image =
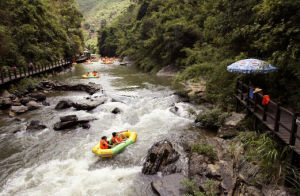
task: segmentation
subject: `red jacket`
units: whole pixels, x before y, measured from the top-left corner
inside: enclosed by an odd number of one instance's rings
[[[269,95],[265,95],[263,96],[262,105],[268,105],[270,100],[270,99]]]

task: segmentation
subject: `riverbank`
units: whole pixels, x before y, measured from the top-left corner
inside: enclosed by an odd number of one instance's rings
[[[298,195],[297,186],[299,186],[297,179],[290,176],[293,168],[289,164],[283,147],[269,134],[260,134],[253,131],[244,130],[245,124],[244,115],[233,113],[225,121],[224,125],[214,134],[208,136],[202,128],[196,128],[191,131],[187,131],[181,136],[179,140],[170,140],[175,148],[161,146],[156,150],[150,149],[148,153],[149,161],[155,157],[161,161],[156,160],[151,164],[145,162],[144,167],[142,171],[149,171],[149,166],[151,166],[151,174],[155,174],[161,176],[151,182],[151,186],[154,192],[161,196],[168,195],[180,195],[184,194],[197,195],[231,195],[235,196],[242,195],[268,196],[273,195]],[[286,187],[284,182],[293,182],[292,186]],[[160,165],[158,169],[153,173],[153,167]],[[171,157],[177,157],[175,161]],[[157,144],[152,145],[157,147]]]
[[[177,88],[177,93],[183,101],[192,103],[197,105],[206,106],[199,115],[194,111],[190,111],[190,114],[195,116],[194,129],[186,130],[179,140],[172,140],[166,147],[164,142],[154,144],[148,152],[146,160],[144,163],[143,172],[147,175],[159,175],[151,181],[151,186],[154,192],[159,195],[179,195],[183,194],[198,195],[257,195],[261,196],[278,195],[297,195],[299,186],[297,169],[288,164],[288,153],[283,145],[273,136],[267,133],[258,133],[251,130],[251,120],[243,114],[232,112],[224,112],[215,105],[209,103],[205,95],[205,81],[200,79],[200,82],[193,82],[189,81],[181,84],[181,88]],[[176,114],[176,105],[172,111]],[[287,187],[286,182],[293,182]],[[292,172],[296,172],[295,176],[291,175]],[[160,75],[164,76],[160,70]],[[208,135],[207,132],[213,133]]]

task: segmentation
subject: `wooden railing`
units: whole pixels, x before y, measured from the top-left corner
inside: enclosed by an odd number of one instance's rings
[[[24,67],[19,67],[15,69],[10,68],[12,69],[4,70],[5,69],[0,70],[0,85],[6,84],[27,77],[40,74],[57,68],[72,64],[73,61],[82,61],[86,59],[87,59],[86,55],[78,58],[72,57],[55,61],[50,64],[46,65],[47,64],[41,65],[35,65]]]
[[[300,123],[299,113],[287,109],[281,106],[280,103],[276,103],[272,100],[266,105],[262,105],[263,94],[255,93],[252,100],[249,95],[250,87],[242,82],[238,81],[235,93],[235,97],[237,101],[237,109],[239,104],[241,104],[246,107],[248,112],[254,114],[256,122],[258,120],[263,123],[266,127],[272,131],[282,139],[285,143],[289,145],[300,155],[300,130],[300,126],[297,125]]]

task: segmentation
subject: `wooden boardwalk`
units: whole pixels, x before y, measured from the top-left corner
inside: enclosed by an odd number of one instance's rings
[[[73,61],[79,62],[83,62],[88,59],[87,58],[86,56],[81,56],[83,57],[75,58],[69,58],[56,61],[51,64],[40,66],[35,66],[33,65],[29,70],[29,67],[21,67],[14,70],[1,70],[0,77],[0,86],[2,86],[6,84],[10,84],[27,77],[34,76],[41,74],[64,67],[69,66],[71,65]]]
[[[239,81],[236,88],[235,97],[237,101],[237,108],[239,104],[240,104],[246,107],[247,111],[253,114],[255,118],[255,129],[258,121],[259,121],[275,134],[286,144],[290,146],[290,148],[294,150],[300,156],[300,118],[299,113],[291,111],[270,100],[269,104],[264,106],[262,104],[263,95],[258,93],[254,94],[254,98],[252,100],[249,96],[250,87]]]

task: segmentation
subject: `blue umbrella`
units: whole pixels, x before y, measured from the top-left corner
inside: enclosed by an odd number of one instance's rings
[[[261,60],[255,59],[245,59],[236,62],[228,66],[227,69],[229,72],[242,73],[248,73],[252,74],[253,73],[257,73],[261,74],[270,72],[275,71],[277,71],[277,68],[266,62]]]

